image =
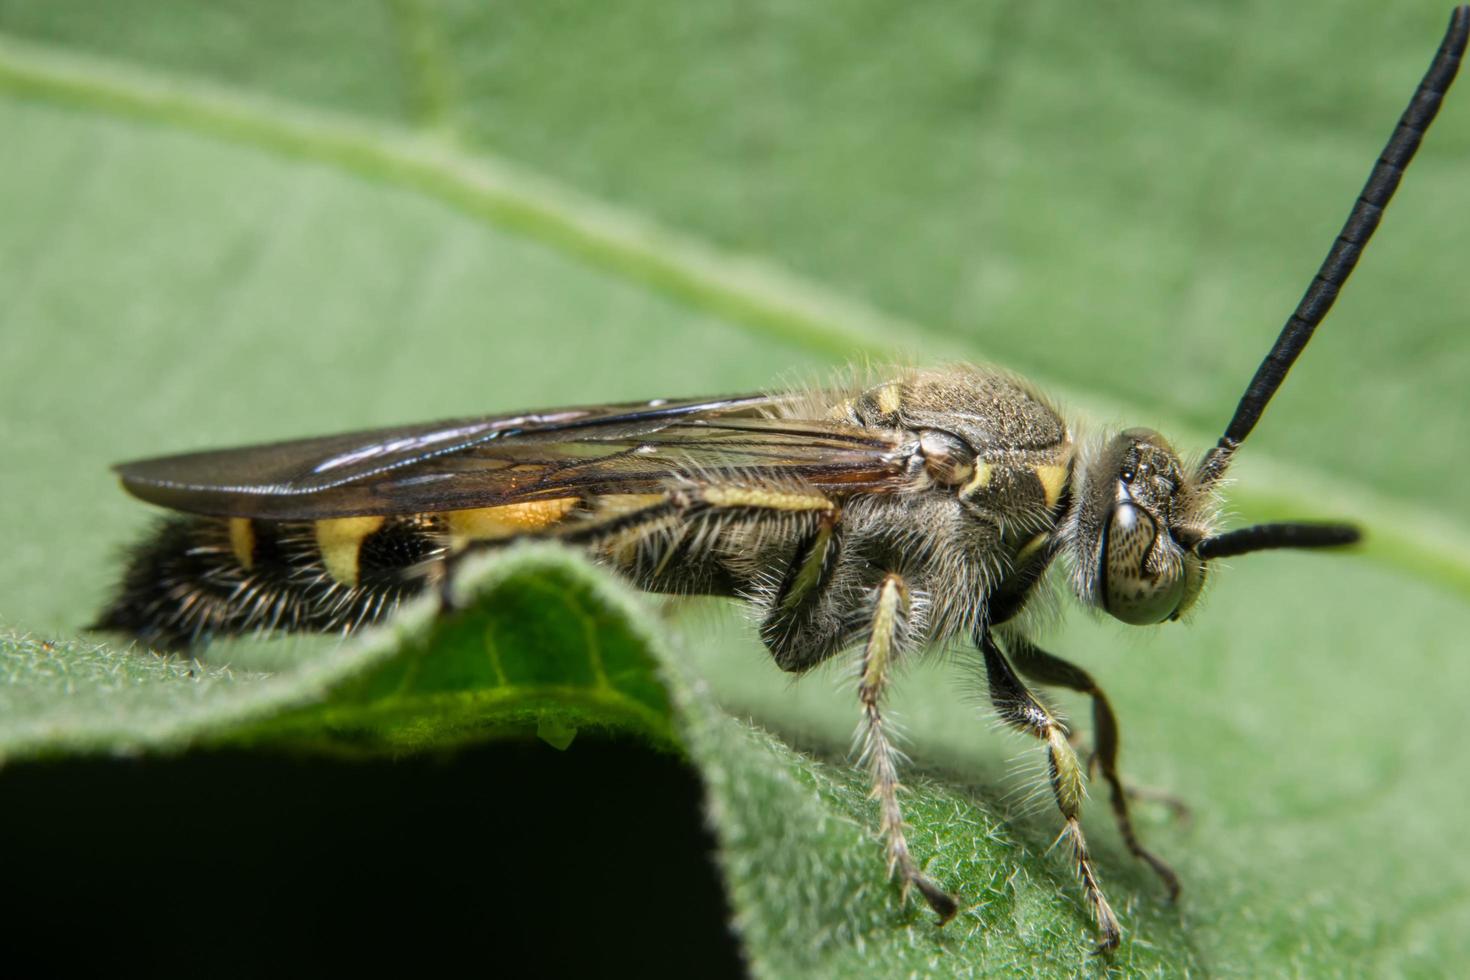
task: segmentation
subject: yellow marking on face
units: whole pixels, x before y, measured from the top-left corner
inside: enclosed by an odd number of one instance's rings
[[[752,507],[780,511],[803,512],[832,510],[834,503],[822,494],[813,492],[788,491],[742,487],[726,487],[714,486],[703,489],[700,495],[704,501],[716,507]]]
[[[378,515],[318,520],[315,524],[315,537],[323,563],[330,575],[341,584],[354,587],[359,583],[359,558],[362,542],[385,523],[386,518]]]
[[[444,516],[453,547],[475,540],[494,540],[542,530],[558,522],[577,506],[579,498],[559,498],[550,500],[530,501],[490,507],[445,512]]]
[[[896,382],[880,386],[876,394],[876,403],[880,411],[886,414],[898,414],[902,404],[902,393],[900,387]]]
[[[253,568],[256,544],[256,538],[251,518],[230,518],[228,524],[228,532],[232,551],[236,559],[247,572]]]
[[[1038,465],[1034,468],[1034,472],[1041,485],[1047,508],[1053,508],[1060,497],[1067,474],[1067,469],[1064,465]]]
[[[967,496],[986,487],[992,475],[992,467],[987,463],[977,461],[974,466],[974,473],[959,491],[960,496]]]

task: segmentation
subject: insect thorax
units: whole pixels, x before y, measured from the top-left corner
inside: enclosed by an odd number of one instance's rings
[[[764,640],[784,668],[802,670],[859,641],[867,598],[887,573],[901,574],[912,594],[907,632],[912,644],[939,643],[973,630],[988,611],[990,621],[1009,619],[1021,610],[1053,555],[1052,540],[1067,503],[1074,442],[1062,418],[1025,384],[1003,373],[968,367],[907,375],[851,394],[791,409],[804,415],[818,412],[891,435],[903,480],[889,492],[820,493],[799,487],[783,488],[797,500],[827,499],[831,509],[816,506],[753,519],[739,513],[708,513],[698,520],[673,522],[650,536],[610,549],[605,556],[645,588],[659,591],[733,594],[752,600]],[[733,479],[730,484],[744,494],[772,493],[781,488]]]

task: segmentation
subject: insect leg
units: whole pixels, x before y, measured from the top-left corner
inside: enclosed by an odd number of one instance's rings
[[[667,491],[645,506],[610,517],[554,527],[524,537],[552,539],[589,548],[646,535],[672,526],[715,528],[724,524],[781,519],[800,521],[835,515],[839,505],[822,493],[812,490],[757,488],[715,482],[691,483]]]
[[[650,495],[652,503],[608,517],[588,519],[572,524],[554,525],[547,528],[490,538],[471,540],[449,553],[444,559],[436,580],[441,606],[449,610],[456,606],[454,591],[460,566],[464,561],[490,550],[498,550],[519,541],[554,540],[592,550],[611,541],[651,534],[676,522],[679,517],[679,506],[668,494]]]
[[[1141,845],[1132,826],[1127,800],[1127,792],[1118,773],[1119,730],[1115,715],[1106,695],[1086,671],[1063,659],[1042,650],[1023,638],[1012,645],[1016,666],[1024,674],[1039,683],[1067,688],[1088,695],[1092,701],[1096,760],[1110,789],[1111,804],[1119,830],[1129,851],[1149,865],[1162,881],[1172,902],[1178,898],[1180,887],[1178,877],[1169,865]]]
[[[889,874],[900,873],[904,894],[912,886],[918,889],[943,924],[957,914],[956,900],[918,870],[909,852],[898,798],[897,753],[886,733],[881,705],[894,660],[903,643],[910,604],[909,593],[901,577],[889,573],[875,590],[870,617],[869,637],[864,649],[859,694],[863,718],[864,760],[872,778],[874,798],[880,803],[880,833],[885,837]]]
[[[636,585],[650,591],[733,595],[758,567],[776,566],[815,525],[832,526],[840,507],[823,493],[805,488],[760,486],[710,480],[684,480],[667,491],[657,502],[630,512],[560,529],[553,536],[564,542],[584,546],[595,557],[625,573]]]
[[[761,487],[742,484],[687,480],[660,494],[636,495],[647,502],[636,508],[552,525],[545,528],[486,541],[476,541],[448,556],[439,582],[442,604],[453,607],[453,584],[459,562],[488,548],[500,548],[521,540],[552,540],[581,548],[619,568],[639,586],[652,591],[691,591],[687,578],[697,563],[688,559],[704,555],[730,529],[743,526],[767,526],[773,531],[798,531],[815,522],[834,523],[840,506],[819,491],[795,487]]]
[[[1118,946],[1121,934],[1117,919],[1101,889],[1079,820],[1084,791],[1084,773],[1061,725],[1044,705],[1024,686],[987,629],[982,629],[976,639],[985,659],[990,697],[1001,719],[1012,728],[1044,741],[1047,745],[1049,778],[1055,799],[1065,821],[1059,840],[1065,838],[1070,844],[1078,873],[1101,935],[1098,952],[1109,952]]]

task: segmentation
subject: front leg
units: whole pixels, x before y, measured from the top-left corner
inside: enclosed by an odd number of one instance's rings
[[[886,733],[881,705],[895,659],[904,645],[910,611],[910,595],[902,577],[889,573],[873,592],[869,621],[869,634],[863,653],[859,695],[863,718],[863,759],[870,773],[873,785],[872,795],[880,805],[880,832],[884,837],[890,877],[896,871],[901,877],[905,896],[910,886],[917,888],[943,924],[957,914],[957,901],[917,868],[908,849],[898,797],[897,754]]]
[[[1177,900],[1180,890],[1179,878],[1168,864],[1142,846],[1135,833],[1128,808],[1128,792],[1118,773],[1119,730],[1115,715],[1105,694],[1086,671],[1069,662],[1044,651],[1024,639],[1013,644],[1017,665],[1022,672],[1040,683],[1064,687],[1090,696],[1093,704],[1095,757],[1110,788],[1112,808],[1121,834],[1130,852],[1150,866],[1165,885],[1171,901]]]
[[[990,697],[1001,718],[1008,726],[1044,741],[1047,745],[1049,778],[1055,799],[1065,821],[1061,837],[1069,841],[1085,895],[1094,915],[1100,935],[1098,953],[1110,952],[1118,946],[1121,936],[1119,924],[1101,888],[1080,824],[1080,810],[1085,794],[1083,784],[1084,774],[1063,727],[1039,700],[1025,687],[986,628],[982,627],[976,639],[985,659]]]

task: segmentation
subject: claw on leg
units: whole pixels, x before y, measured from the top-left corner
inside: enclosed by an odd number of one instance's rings
[[[1077,819],[1072,817],[1066,823],[1061,836],[1070,844],[1077,871],[1090,901],[1099,935],[1099,942],[1095,952],[1099,954],[1110,953],[1118,947],[1121,939],[1121,929],[1117,919],[1097,881],[1086,842]]]
[[[1128,799],[1135,802],[1143,802],[1161,805],[1169,810],[1171,817],[1181,825],[1187,825],[1193,821],[1193,812],[1188,803],[1180,797],[1165,791],[1124,781],[1123,788]]]

